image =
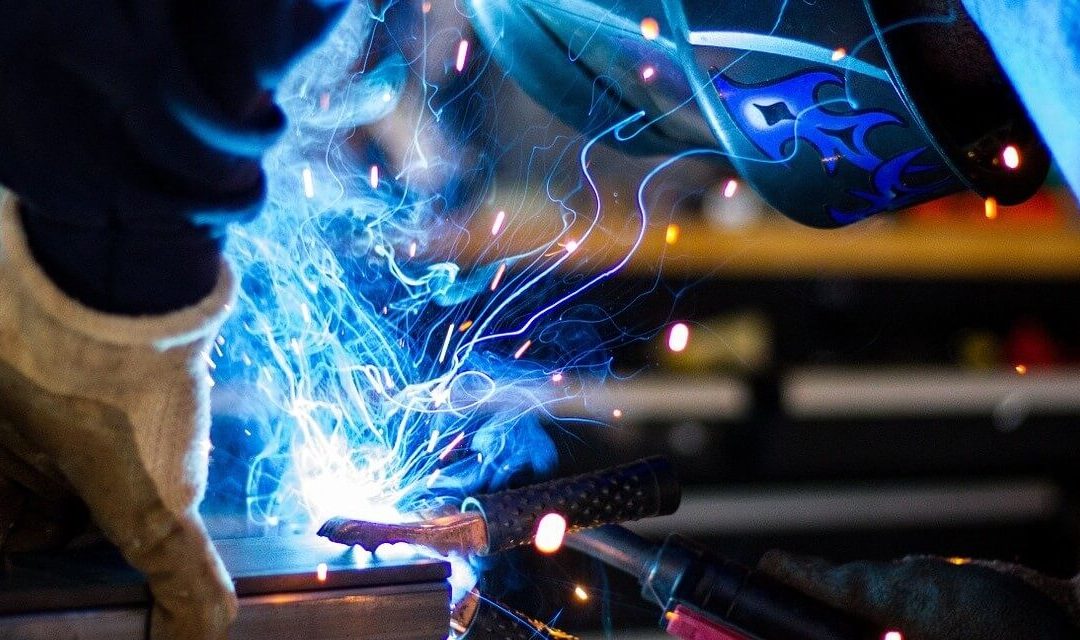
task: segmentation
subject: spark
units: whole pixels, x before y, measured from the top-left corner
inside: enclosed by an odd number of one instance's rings
[[[1002,152],[1001,157],[1002,162],[1008,169],[1013,170],[1019,168],[1021,161],[1021,157],[1018,148],[1014,145],[1010,144],[1005,147]]]
[[[882,637],[882,640],[905,640],[901,632],[894,630],[887,631]]]
[[[475,323],[471,320],[467,320],[460,324],[458,329],[460,333],[464,333],[470,329]]]
[[[235,232],[227,250],[245,276],[215,376],[221,387],[249,392],[259,425],[245,442],[255,447],[246,480],[248,518],[253,525],[293,533],[310,530],[332,516],[361,517],[390,522],[481,487],[493,490],[527,464],[539,475],[553,468],[556,450],[536,419],[544,400],[514,387],[544,381],[544,373],[574,364],[574,380],[601,369],[580,363],[576,333],[558,346],[559,362],[513,362],[508,351],[518,348],[516,359],[531,359],[529,334],[542,319],[554,339],[563,339],[561,320],[549,312],[616,272],[630,257],[583,281],[551,280],[561,260],[529,261],[501,256],[471,272],[449,256],[437,262],[438,243],[427,244],[428,232],[447,221],[435,204],[446,194],[415,190],[408,166],[382,180],[379,165],[356,160],[347,138],[377,108],[398,98],[400,88],[370,74],[358,78],[351,63],[365,52],[371,29],[336,30],[283,80],[279,92],[291,126],[265,160],[268,194],[264,215]],[[566,169],[582,171],[594,196],[600,197],[586,160],[594,138]],[[572,245],[554,248],[572,252],[599,224],[599,199],[594,219],[579,211],[576,220],[591,222]],[[413,134],[429,134],[438,115],[424,111]],[[648,228],[645,206],[636,209],[641,234]],[[352,3],[355,19],[366,19],[365,3]],[[306,168],[319,192],[307,199]],[[455,132],[449,128],[447,151],[456,152]],[[498,268],[489,285],[499,295],[484,295],[486,280]],[[454,465],[443,466],[435,454],[454,457]],[[439,479],[453,491],[428,490]],[[549,242],[533,249],[538,257],[554,246]],[[420,92],[435,84],[421,77]],[[513,277],[506,275],[512,259],[517,260]],[[453,158],[433,157],[430,161],[450,164]],[[414,259],[420,243],[426,244],[419,261]]]
[[[832,62],[837,62],[841,60],[847,56],[847,49],[843,47],[839,47],[832,51],[831,58]]]
[[[643,37],[647,40],[651,41],[657,39],[660,34],[660,26],[657,20],[651,17],[646,17],[640,21],[640,30]]]
[[[998,201],[992,196],[985,198],[984,207],[985,217],[989,220],[995,220],[998,216]]]
[[[678,241],[681,230],[678,224],[671,223],[666,227],[665,240],[666,244],[673,245]]]
[[[566,518],[557,513],[548,513],[539,520],[533,540],[535,548],[542,553],[547,554],[555,553],[562,547],[567,528]]]
[[[429,14],[432,9],[432,4],[430,1],[426,1],[422,3],[422,12],[425,14]]]
[[[647,82],[653,79],[656,74],[656,70],[654,66],[648,65],[643,67],[641,72],[641,76],[643,80]]]
[[[310,167],[305,167],[302,172],[302,177],[304,192],[305,196],[309,199],[315,198],[315,188],[313,174]]]
[[[959,566],[969,564],[971,561],[971,559],[966,557],[950,557],[946,560],[951,563]]]
[[[514,355],[514,359],[517,360],[521,358],[529,348],[533,342],[530,340],[526,340],[519,348]]]
[[[554,372],[551,377],[552,382],[556,384],[560,384],[564,378],[563,374],[560,372]]]
[[[579,247],[579,242],[576,240],[568,240],[564,246],[566,253],[571,254],[575,252]]]
[[[456,71],[460,74],[464,69],[469,49],[469,41],[466,39],[462,39],[459,43],[457,51],[455,67]]]
[[[723,192],[723,196],[729,199],[735,196],[737,192],[738,188],[738,181],[734,179],[729,179],[726,183]]]
[[[331,104],[331,95],[325,92],[320,95],[320,109],[325,112],[325,111],[329,111]]]
[[[676,353],[684,351],[688,344],[690,331],[688,325],[680,322],[671,326],[668,336],[668,347],[671,351]]]
[[[325,563],[319,563],[316,568],[316,577],[319,582],[324,582],[327,580],[328,572],[328,565]]]
[[[455,329],[455,324],[451,323],[448,327],[438,360],[441,364],[444,362],[446,357],[448,348]]]
[[[492,236],[497,236],[502,229],[505,221],[506,216],[506,212],[503,210],[499,210],[497,214],[494,222],[492,226],[491,232]]]
[[[577,599],[583,602],[589,600],[589,595],[582,586],[576,585],[574,590],[574,594]]]
[[[1028,372],[1028,367],[1023,364],[1017,364],[1014,368],[1017,374],[1022,375],[1026,375]]]
[[[623,411],[617,408],[612,411],[613,418],[618,419],[622,418],[623,416]]]
[[[460,432],[444,449],[439,456],[439,460],[445,460],[454,449],[465,439],[465,432]]]
[[[506,263],[501,263],[490,285],[490,290],[495,291],[498,287],[506,271]]]

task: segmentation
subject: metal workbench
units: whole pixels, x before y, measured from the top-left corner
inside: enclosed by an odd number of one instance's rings
[[[306,640],[442,640],[447,637],[449,613],[448,565],[437,560],[419,559],[379,562],[364,554],[311,536],[251,538],[217,541],[219,551],[235,582],[242,607],[230,636],[232,640],[302,638]],[[39,640],[133,640],[146,638],[150,597],[144,581],[109,547],[97,546],[72,552],[7,556],[0,577],[0,639]],[[325,564],[325,578],[318,569]]]

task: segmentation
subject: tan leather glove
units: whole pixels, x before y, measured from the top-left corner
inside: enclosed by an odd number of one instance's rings
[[[77,494],[100,529],[147,578],[154,600],[150,633],[155,640],[224,639],[237,607],[232,585],[206,533],[196,509],[205,485],[209,447],[209,377],[205,355],[235,296],[235,277],[223,262],[215,289],[197,305],[161,316],[121,317],[94,311],[65,296],[41,272],[28,251],[15,200],[0,201],[0,474],[7,477],[2,493],[24,495],[6,502],[3,511],[22,504],[26,518],[50,521],[71,507],[67,492]],[[0,520],[11,532],[29,532],[18,512]]]
[[[1080,635],[1080,580],[1067,581],[1050,578],[1023,566],[987,561],[952,561],[941,558],[918,556],[892,562],[855,562],[837,565],[818,558],[796,556],[772,550],[761,559],[758,569],[802,591],[836,607],[857,613],[887,629],[900,630],[905,640],[1073,640]]]

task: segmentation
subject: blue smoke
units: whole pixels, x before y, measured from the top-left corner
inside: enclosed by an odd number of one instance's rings
[[[278,97],[291,122],[287,135],[266,159],[270,200],[258,221],[234,229],[227,252],[244,276],[237,310],[220,337],[215,378],[220,392],[242,405],[251,440],[260,443],[246,480],[248,517],[257,527],[308,532],[333,515],[395,522],[410,513],[457,503],[468,492],[499,487],[518,473],[542,475],[555,465],[556,451],[538,419],[563,391],[550,383],[553,371],[566,376],[591,373],[606,366],[603,358],[582,357],[592,338],[576,324],[550,313],[615,270],[567,288],[549,276],[569,257],[570,227],[582,221],[576,212],[562,207],[561,231],[522,255],[496,256],[484,264],[458,264],[435,232],[450,227],[440,212],[448,194],[426,192],[410,172],[370,163],[370,150],[349,142],[356,129],[393,111],[415,70],[399,55],[390,55],[361,73],[356,69],[380,23],[358,2],[329,40],[301,63],[282,84]],[[429,106],[434,84],[420,77],[422,114],[411,133],[415,149],[433,132],[439,114]],[[453,143],[442,158],[424,149],[423,167],[455,165]],[[596,223],[595,218],[578,238],[583,243]]]

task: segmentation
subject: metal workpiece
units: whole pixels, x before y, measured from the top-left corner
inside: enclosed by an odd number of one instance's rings
[[[265,640],[306,637],[322,640],[443,640],[447,635],[450,600],[447,564],[436,560],[418,559],[384,562],[311,536],[228,539],[217,543],[222,559],[233,577],[240,603],[239,615],[229,635],[232,640]],[[0,576],[0,638],[95,640],[143,640],[147,635],[150,598],[141,576],[121,562],[115,551],[98,549],[64,553],[14,555],[8,558],[8,567]]]

